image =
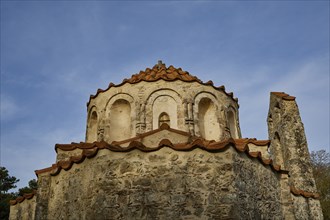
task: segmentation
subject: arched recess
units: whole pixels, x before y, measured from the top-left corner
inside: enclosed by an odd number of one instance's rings
[[[209,92],[202,92],[197,94],[194,98],[194,103],[193,110],[195,130],[196,135],[204,137],[205,139],[209,139],[219,141],[223,131],[221,131],[219,120],[219,115],[220,117],[219,110],[219,101],[217,100],[215,95]],[[223,119],[220,118],[220,120],[225,120]]]
[[[177,104],[174,98],[168,95],[162,95],[157,97],[154,101],[152,109],[153,115],[153,129],[157,129],[160,125],[160,121],[158,120],[162,118],[162,116],[167,116],[168,124],[171,128],[178,128],[177,123],[178,118],[177,111]]]
[[[95,107],[93,107],[90,111],[89,113],[88,120],[86,140],[88,142],[92,142],[97,141],[98,125],[98,116],[97,111]]]
[[[211,99],[203,97],[199,102],[198,105],[198,122],[199,132],[202,137],[208,140],[219,140],[221,132],[220,129],[217,114],[217,108],[215,104]]]
[[[110,106],[109,115],[109,125],[110,129],[109,138],[112,141],[119,141],[127,139],[131,137],[132,135],[131,110],[131,106],[129,102],[127,100],[123,99],[118,99]]]
[[[135,125],[134,127],[135,120],[135,116],[134,114],[136,110],[134,103],[134,100],[132,96],[126,93],[119,93],[112,96],[107,102],[104,110],[105,114],[103,121],[104,125],[104,133],[105,141],[109,142],[122,140],[133,137],[135,134]],[[124,108],[122,109],[125,110],[121,112],[121,118],[125,114],[125,119],[127,123],[125,127],[125,132],[118,136],[119,131],[118,128],[118,124],[116,124],[119,119],[116,119],[112,113],[119,105],[124,105],[118,109]],[[115,112],[115,114],[120,112]]]
[[[163,113],[169,114],[170,122],[170,127],[177,129],[184,130],[184,113],[181,96],[175,91],[170,89],[160,89],[151,93],[147,99],[146,106],[146,123],[147,127],[146,131],[154,130],[159,127],[159,116]]]
[[[124,93],[118,93],[110,97],[106,104],[105,108],[106,114],[107,116],[109,113],[110,107],[112,106],[115,101],[122,99],[128,101],[130,104],[133,112],[134,110],[135,112],[134,104],[133,106],[134,100],[134,99],[130,94]]]
[[[274,128],[273,124],[273,120],[271,112],[270,114],[269,112],[267,120],[269,132],[270,130],[272,133],[273,130],[273,126]]]
[[[279,102],[276,101],[276,102],[273,109],[273,119],[276,121],[280,120],[281,116],[281,108]]]
[[[239,138],[237,127],[238,127],[237,122],[236,114],[235,110],[231,107],[229,107],[227,114],[228,124],[230,132],[232,138]]]

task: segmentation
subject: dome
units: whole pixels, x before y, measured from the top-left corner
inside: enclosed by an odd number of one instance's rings
[[[201,137],[207,140],[213,140],[218,141],[223,140],[229,137],[236,138],[241,137],[238,119],[238,106],[237,99],[233,98],[233,94],[226,92],[224,86],[217,87],[213,85],[213,81],[204,82],[180,68],[176,68],[171,65],[168,67],[160,61],[152,68],[146,68],[145,70],[133,75],[118,85],[110,83],[108,88],[104,90],[99,89],[95,95],[91,95],[87,107],[88,112],[86,138],[86,142],[103,141],[110,143],[114,141],[122,141],[153,130],[157,129],[166,121],[170,128],[182,131],[187,132],[193,137]]]

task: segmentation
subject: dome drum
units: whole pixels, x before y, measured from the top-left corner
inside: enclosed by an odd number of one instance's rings
[[[134,137],[140,134],[157,129],[163,122],[165,114],[168,125],[172,128],[188,132],[193,136],[202,137],[208,140],[223,140],[229,137],[236,138],[241,138],[238,119],[238,105],[237,100],[233,99],[231,94],[227,94],[222,87],[214,87],[212,82],[204,83],[197,78],[190,75],[189,73],[178,70],[171,66],[168,69],[163,63],[160,69],[157,65],[151,70],[147,70],[136,75],[133,75],[131,79],[127,79],[121,84],[117,86],[112,84],[107,90],[99,90],[96,96],[92,96],[88,104],[88,113],[86,137],[86,142],[103,141],[110,143]],[[172,72],[181,72],[183,72],[176,75]]]

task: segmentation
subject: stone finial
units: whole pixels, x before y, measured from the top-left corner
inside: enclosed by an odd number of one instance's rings
[[[158,60],[158,65],[157,63],[158,69],[161,69],[162,65],[163,65],[162,60]]]

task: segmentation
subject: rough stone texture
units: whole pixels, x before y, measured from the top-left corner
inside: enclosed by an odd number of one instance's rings
[[[280,182],[281,198],[280,202],[281,204],[282,210],[284,217],[284,219],[295,219],[294,214],[294,209],[292,205],[293,204],[292,199],[292,194],[289,185],[289,178],[288,174],[281,174],[280,177]],[[306,211],[305,209],[304,211]]]
[[[320,204],[318,200],[310,199],[305,198],[300,196],[292,196],[293,200],[294,209],[294,213],[295,219],[309,220],[310,219],[323,219],[323,216],[321,211],[320,213],[321,206],[320,208]],[[306,210],[309,210],[307,213]]]
[[[80,164],[74,164],[72,168],[50,178],[46,175],[39,176],[40,187],[38,191],[48,193],[48,199],[41,201],[49,207],[38,214],[37,219],[280,219],[284,218],[281,205],[280,173],[274,172],[271,168],[260,163],[257,158],[250,158],[244,153],[239,153],[229,146],[224,152],[212,153],[199,149],[191,151],[175,151],[169,148],[163,148],[157,151],[147,153],[135,150],[128,153],[114,152],[107,150],[100,150],[96,157],[86,160]]]
[[[49,173],[42,173],[44,174],[39,174],[38,179],[38,188],[36,201],[37,203],[35,217],[35,219],[50,219],[48,216],[48,203],[50,195],[51,179],[51,175],[50,177]]]
[[[28,220],[35,219],[36,200],[36,196],[34,196],[34,197],[30,199],[26,199],[22,202],[15,205],[10,206],[10,214],[9,219],[14,220]]]
[[[309,192],[317,192],[315,183],[312,171],[310,157],[307,145],[303,124],[301,120],[297,104],[294,97],[289,96],[284,93],[279,93],[271,93],[270,102],[270,107],[268,115],[269,138],[271,141],[270,152],[274,161],[290,172],[289,185],[293,186],[302,190]],[[299,214],[304,213],[303,216],[298,216],[297,219],[306,219],[311,218],[318,219],[322,218],[322,213],[320,208],[319,201],[312,201],[313,205],[309,206],[308,199],[299,199],[293,198],[294,206],[294,212]],[[305,209],[305,213],[301,211]]]
[[[102,149],[95,158],[85,161],[81,164],[76,164],[68,171],[62,171],[60,175],[51,177],[48,205],[48,212],[38,219],[170,219],[218,219],[228,218],[232,215],[233,203],[236,197],[232,183],[234,179],[232,159],[233,150],[217,153],[211,153],[198,149],[188,152],[182,152],[174,151],[168,148],[163,148],[157,152],[145,153],[137,150],[127,153],[117,153]]]
[[[234,154],[234,168],[235,177],[234,186],[237,193],[235,200],[233,200],[235,209],[235,219],[283,219],[282,207],[280,202],[281,200],[280,178],[280,174],[275,173],[268,167],[263,166],[259,161],[250,159],[244,154]]]
[[[254,144],[250,143],[248,145],[250,152],[259,152],[261,153],[263,158],[268,159],[270,158],[270,155],[268,151],[268,145],[262,146],[258,146]]]
[[[82,152],[82,150],[81,149],[77,149],[69,151],[64,151],[60,149],[56,149],[57,154],[56,158],[56,162],[60,161],[65,160],[72,156],[77,156],[81,154]]]

